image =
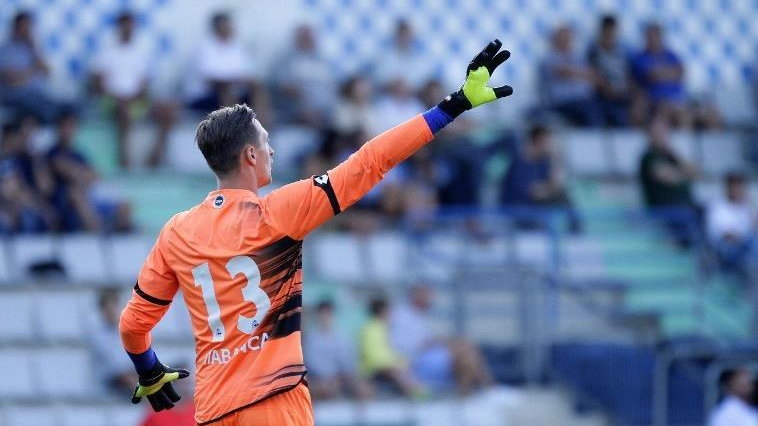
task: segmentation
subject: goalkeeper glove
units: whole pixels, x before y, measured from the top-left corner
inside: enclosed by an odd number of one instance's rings
[[[175,403],[179,401],[181,397],[173,386],[172,382],[176,380],[185,378],[189,376],[189,371],[182,369],[175,369],[165,366],[158,362],[154,368],[148,372],[139,375],[138,384],[130,401],[134,404],[138,404],[142,397],[146,397],[154,410],[156,412],[173,408]]]
[[[506,85],[494,88],[486,86],[494,70],[510,56],[510,52],[506,50],[499,51],[503,43],[496,39],[488,44],[468,65],[466,79],[461,88],[444,99],[438,106],[443,111],[453,119],[465,111],[478,106],[512,94],[513,90],[511,86]]]

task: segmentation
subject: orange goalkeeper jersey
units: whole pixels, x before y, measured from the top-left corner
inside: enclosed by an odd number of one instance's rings
[[[395,165],[408,157],[432,139],[432,132],[422,116],[418,116],[372,139],[345,161],[323,175],[285,185],[262,198],[245,189],[226,189],[211,192],[202,203],[173,217],[163,228],[140,273],[131,299],[122,313],[120,329],[125,349],[131,353],[142,353],[150,347],[150,331],[165,313],[177,291],[181,290],[190,314],[196,345],[196,420],[201,424],[213,421],[274,394],[294,388],[306,374],[300,340],[302,300],[302,240],[311,231],[361,198]]]

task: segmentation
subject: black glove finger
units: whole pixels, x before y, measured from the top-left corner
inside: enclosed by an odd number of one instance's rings
[[[512,87],[508,85],[504,85],[504,86],[493,88],[494,91],[497,98],[502,98],[510,95],[514,92]]]
[[[509,50],[503,50],[496,54],[489,62],[490,63],[486,66],[491,76],[495,69],[511,56]]]
[[[139,390],[139,386],[137,386],[137,387],[135,390],[131,399],[131,403],[134,404],[139,404],[141,400],[141,397],[137,397],[136,394],[138,388]]]
[[[179,379],[182,379],[187,377],[191,374],[190,373],[188,370],[184,369],[172,369],[172,371],[180,373],[179,374]]]
[[[487,66],[491,59],[498,51],[502,45],[500,41],[496,39],[491,42],[479,53],[478,53],[470,63],[467,69],[467,73],[475,70],[482,66]]]
[[[181,397],[174,387],[171,383],[168,383],[163,386],[162,390],[166,395],[170,401],[174,403],[178,402],[181,398]]]
[[[154,411],[157,412],[161,411],[164,409],[162,404],[160,400],[159,400],[157,396],[158,393],[153,394],[146,397]]]
[[[162,389],[152,395],[156,401],[156,404],[160,406],[161,410],[166,410],[174,407],[174,405]]]

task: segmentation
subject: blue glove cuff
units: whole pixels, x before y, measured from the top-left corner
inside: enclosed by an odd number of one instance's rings
[[[154,370],[159,363],[157,356],[152,348],[148,348],[145,352],[138,354],[134,354],[127,352],[128,355],[132,361],[139,376],[141,376]]]
[[[436,106],[423,113],[423,117],[434,135],[448,124],[453,121],[453,117],[441,109],[437,106]]]

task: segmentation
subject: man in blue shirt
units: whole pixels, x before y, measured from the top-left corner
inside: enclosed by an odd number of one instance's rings
[[[678,56],[664,45],[662,27],[656,23],[650,23],[645,30],[645,46],[644,50],[633,56],[631,63],[632,74],[641,92],[643,108],[647,116],[651,114],[665,119],[673,124],[681,126],[688,126],[690,121],[685,106],[686,99],[683,81],[684,75],[684,68]]]
[[[32,16],[29,12],[21,11],[14,16],[8,40],[0,46],[0,102],[11,108],[18,116],[25,116],[30,115],[45,123],[53,122],[59,109],[56,102],[46,93],[46,78],[49,73],[49,69],[36,46],[32,33]]]

